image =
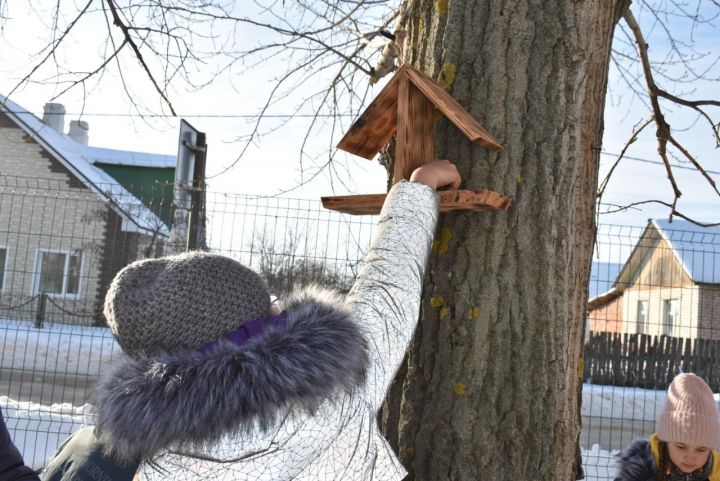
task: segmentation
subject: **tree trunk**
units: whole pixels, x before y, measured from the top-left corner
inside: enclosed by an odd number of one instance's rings
[[[405,12],[404,59],[437,80],[505,146],[497,155],[472,144],[445,119],[436,126],[436,155],[456,162],[464,178],[464,188],[494,190],[514,198],[508,213],[449,213],[442,218],[426,280],[420,324],[407,359],[406,374],[397,380],[384,413],[385,430],[415,480],[575,480],[577,438],[579,434],[579,369],[590,262],[595,230],[595,198],[609,57],[614,25],[627,1],[583,1],[409,0]]]

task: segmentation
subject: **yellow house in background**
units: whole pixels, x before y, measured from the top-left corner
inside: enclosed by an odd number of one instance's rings
[[[675,220],[671,223],[666,220],[653,219],[649,221],[638,242],[617,276],[610,290],[590,298],[588,306],[588,318],[590,330],[594,332],[602,331],[659,335],[682,338],[720,339],[720,228],[703,228],[683,220]]]

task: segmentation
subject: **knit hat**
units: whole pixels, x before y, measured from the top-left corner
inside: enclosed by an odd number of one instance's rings
[[[110,286],[105,299],[104,314],[118,342],[126,353],[132,356],[156,354],[160,352],[171,352],[183,349],[196,349],[207,343],[218,339],[238,328],[243,323],[269,314],[271,301],[267,285],[257,273],[228,257],[202,252],[191,252],[175,256],[137,261],[127,266],[116,275]]]
[[[718,409],[712,391],[704,380],[692,373],[683,373],[676,376],[668,388],[667,399],[664,407],[657,421],[656,430],[659,439],[666,442],[678,442],[712,448],[716,448],[720,439],[720,421],[718,417]]]

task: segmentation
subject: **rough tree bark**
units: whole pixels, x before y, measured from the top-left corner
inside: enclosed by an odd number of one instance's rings
[[[578,425],[579,370],[589,269],[595,230],[595,199],[612,31],[628,1],[520,0],[509,2],[490,0],[410,0],[404,14],[404,59],[439,81],[504,144],[504,151],[494,155],[470,143],[447,121],[439,122],[436,129],[436,156],[456,161],[464,177],[465,188],[489,188],[513,197],[511,209],[504,213],[454,213],[442,217],[427,278],[420,323],[413,345],[383,413],[385,431],[411,473],[411,480],[575,480]]]

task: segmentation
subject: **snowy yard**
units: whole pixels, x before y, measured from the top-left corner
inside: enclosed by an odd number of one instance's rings
[[[40,329],[32,328],[31,324],[12,321],[0,321],[0,331],[3,335],[1,370],[36,370],[61,373],[69,372],[95,376],[109,363],[119,350],[108,329],[102,328],[67,326],[51,326]],[[0,396],[0,403],[15,441],[29,464],[36,468],[40,468],[68,435],[85,425],[92,424],[91,405],[74,406],[68,403],[45,405]],[[583,421],[594,420],[616,420],[626,422],[653,422],[665,398],[665,392],[630,388],[621,388],[585,384],[583,390]],[[597,481],[613,480],[615,451],[599,445],[582,446],[583,463],[587,480]]]

